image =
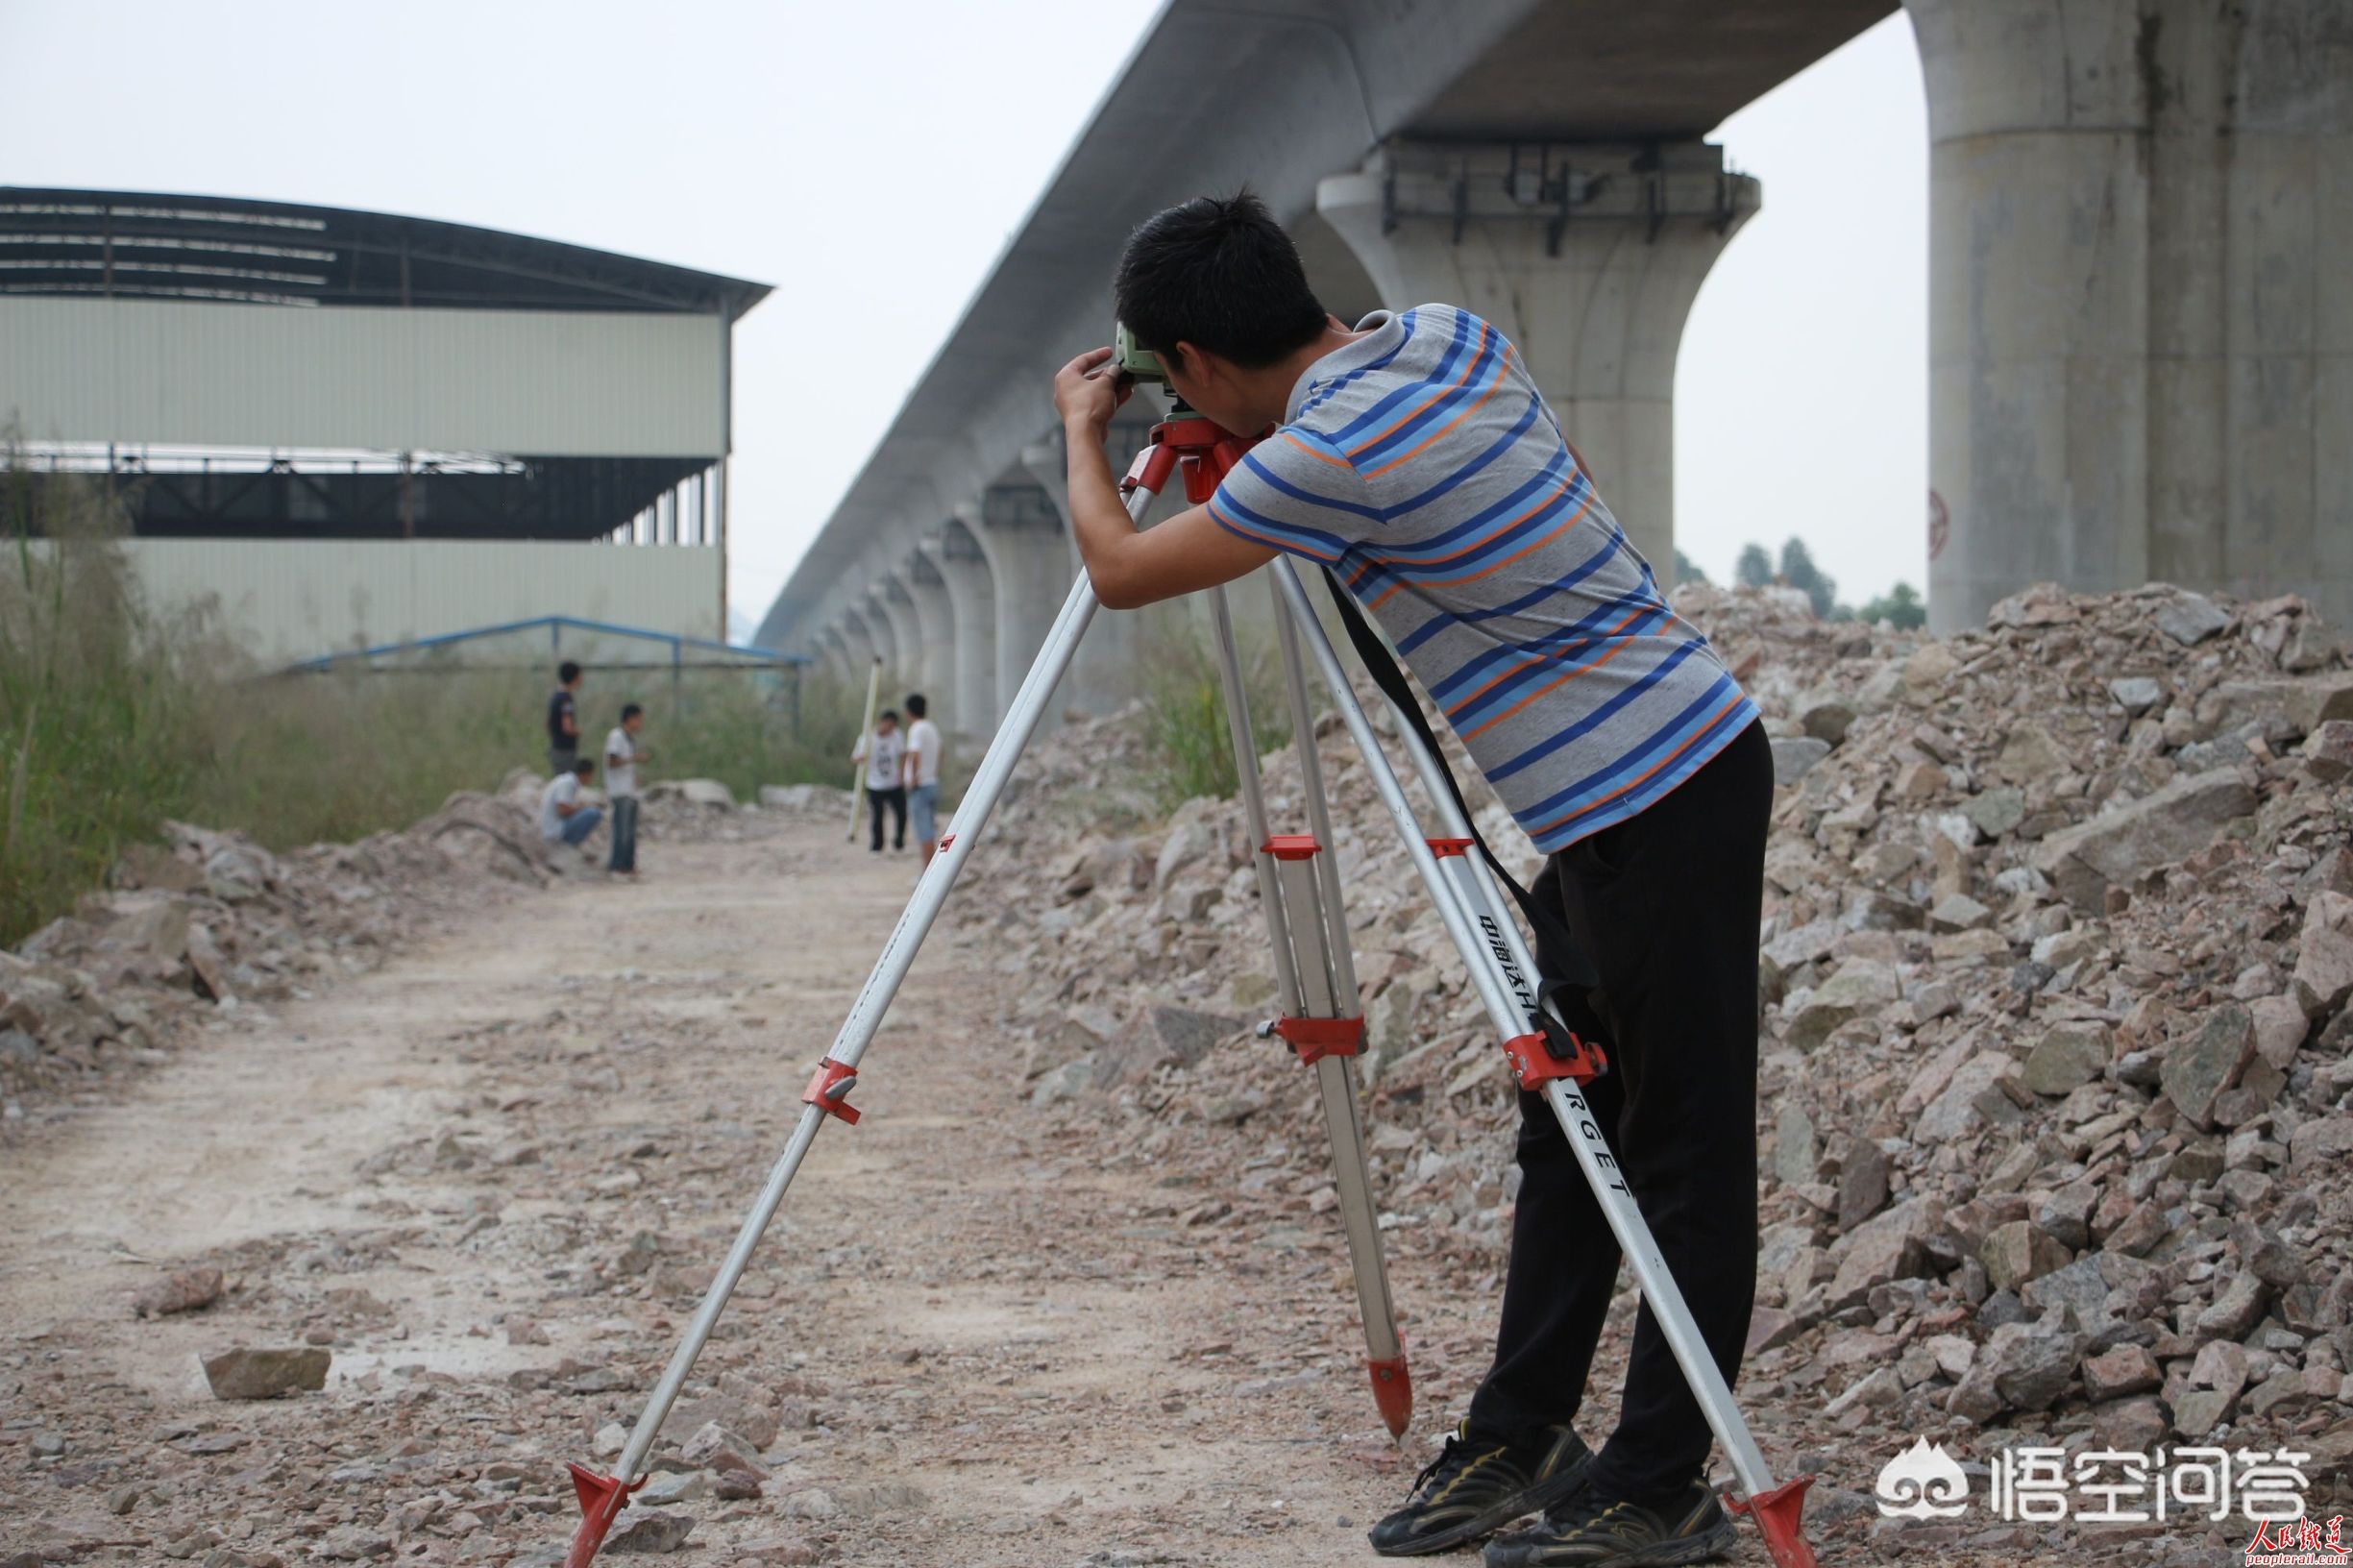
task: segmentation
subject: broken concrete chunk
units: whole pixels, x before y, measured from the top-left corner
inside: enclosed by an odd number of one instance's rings
[[[2109,887],[2128,885],[2155,868],[2178,861],[2210,844],[2223,827],[2254,811],[2256,796],[2234,767],[2179,777],[2143,799],[2114,807],[2088,821],[2048,836],[2035,855],[2034,864],[2076,908],[2101,913]]]
[[[2255,1034],[2251,1010],[2236,1003],[2214,1009],[2194,1034],[2167,1047],[2159,1079],[2177,1111],[2201,1129],[2211,1129],[2217,1098],[2237,1084],[2241,1074],[2254,1057]]]
[[[2320,1018],[2338,1011],[2353,993],[2353,897],[2325,889],[2314,894],[2299,938],[2299,953],[2293,979],[2297,998],[2310,1017]]]
[[[273,1399],[296,1392],[317,1391],[323,1387],[331,1360],[331,1353],[322,1347],[279,1349],[236,1348],[204,1359],[202,1365],[214,1397],[226,1401]]]

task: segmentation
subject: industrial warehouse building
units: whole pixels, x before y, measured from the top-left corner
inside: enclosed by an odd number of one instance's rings
[[[0,186],[0,415],[33,470],[103,476],[121,492],[132,521],[126,551],[155,611],[208,602],[251,655],[275,662],[545,616],[579,617],[694,638],[724,638],[732,325],[770,291],[765,285],[541,239],[407,217],[238,199]]]

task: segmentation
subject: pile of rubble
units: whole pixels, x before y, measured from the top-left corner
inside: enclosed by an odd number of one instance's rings
[[[2241,603],[2161,587],[2096,597],[2041,587],[1998,605],[1985,629],[1946,640],[1815,620],[1795,595],[1683,589],[1677,604],[1711,635],[1767,712],[1781,786],[1766,870],[1759,1133],[1765,1226],[1749,1397],[1815,1406],[1831,1427],[2144,1450],[2179,1442],[2309,1452],[2318,1497],[2353,1458],[2353,673],[2337,642],[2298,599]],[[1076,1123],[1112,1118],[1138,1156],[1329,1209],[1324,1141],[1295,1067],[1247,1028],[1274,1010],[1247,831],[1237,801],[1197,799],[1154,822],[1132,715],[1064,728],[1038,747],[975,861],[985,941],[1024,988],[1011,1014],[1041,1105]],[[1452,950],[1343,732],[1328,720],[1319,740],[1368,1027],[1363,1075],[1385,1230],[1474,1289],[1499,1279],[1515,1180],[1505,1137],[1516,1114],[1507,1077]],[[1531,849],[1458,753],[1452,759],[1499,854],[1533,870]],[[1274,831],[1305,831],[1295,756],[1264,759]]]
[[[94,1087],[97,1080],[167,1059],[184,1023],[198,1016],[218,1018],[253,1003],[305,995],[327,980],[375,968],[401,938],[428,924],[452,899],[475,902],[499,886],[538,886],[551,874],[520,791],[497,796],[460,794],[410,829],[276,855],[243,835],[165,821],[159,843],[135,845],[114,869],[107,888],[86,895],[75,909],[0,955],[0,1138],[21,1128],[30,1111]]]

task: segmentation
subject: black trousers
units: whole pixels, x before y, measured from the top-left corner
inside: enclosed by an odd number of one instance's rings
[[[1708,1347],[1728,1383],[1736,1374],[1752,1311],[1757,1254],[1756,1092],[1758,942],[1764,851],[1774,787],[1769,741],[1756,723],[1659,802],[1550,858],[1532,892],[1556,902],[1601,976],[1596,1005],[1613,1039],[1609,1071],[1585,1093]],[[1494,1364],[1470,1405],[1469,1425],[1479,1435],[1519,1440],[1577,1415],[1619,1270],[1621,1253],[1548,1103],[1538,1094],[1521,1093],[1517,1160],[1522,1170]],[[1653,1501],[1699,1476],[1713,1436],[1646,1303],[1637,1320],[1618,1427],[1599,1452],[1593,1478],[1612,1495]],[[1559,972],[1539,944],[1538,968]]]
[[[907,808],[906,791],[902,786],[882,790],[869,788],[868,796],[871,820],[870,849],[878,852],[883,848],[885,834],[884,825],[886,807],[895,817],[895,836],[893,847],[902,849],[905,845]]]

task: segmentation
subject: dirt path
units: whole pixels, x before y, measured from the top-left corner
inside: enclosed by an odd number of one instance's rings
[[[336,992],[208,1041],[108,1107],[16,1155],[0,1190],[0,1563],[15,1552],[82,1562],[551,1561],[573,1521],[559,1468],[634,1409],[798,1108],[796,1097],[910,887],[913,865],[844,849],[829,827],[768,823],[733,843],[650,847],[645,886],[577,882],[478,919]],[[1312,1218],[1226,1241],[1161,1174],[1057,1142],[1025,1104],[1016,1050],[995,1034],[988,946],[972,941],[928,951],[869,1064],[858,1129],[827,1128],[669,1433],[681,1441],[714,1418],[761,1451],[760,1495],[722,1501],[699,1471],[663,1479],[698,1524],[674,1561],[872,1564],[1365,1563],[1361,1529],[1404,1479],[1349,1360],[1341,1249]],[[233,1345],[290,1346],[328,1344],[334,1363],[323,1392],[265,1404],[213,1400],[198,1359]],[[140,1321],[130,1302],[170,1267],[221,1265],[231,1290],[210,1310]]]

